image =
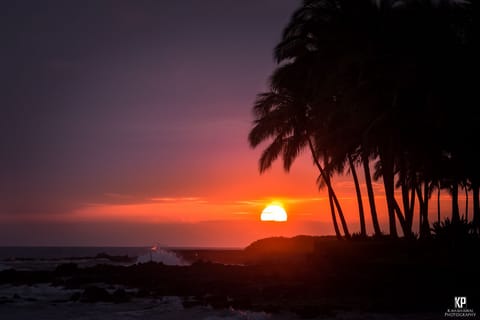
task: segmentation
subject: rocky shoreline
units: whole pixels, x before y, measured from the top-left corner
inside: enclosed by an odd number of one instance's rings
[[[391,314],[424,313],[441,315],[447,309],[453,307],[453,298],[460,293],[469,297],[469,307],[478,309],[480,280],[480,263],[469,253],[471,248],[446,246],[428,242],[412,244],[406,241],[339,241],[335,239],[296,238],[295,240],[277,239],[264,240],[237,252],[183,252],[183,257],[197,257],[190,265],[172,266],[154,262],[139,263],[128,266],[101,264],[92,267],[82,268],[73,263],[59,265],[55,270],[21,271],[11,269],[0,272],[0,285],[23,285],[48,284],[53,286],[77,290],[66,301],[86,303],[108,302],[113,303],[126,303],[139,298],[159,298],[167,296],[181,296],[184,308],[208,305],[215,309],[232,309],[261,311],[271,313],[291,312],[302,318],[321,316],[333,316],[339,312],[371,312]],[[12,297],[0,297],[0,304],[12,302]]]

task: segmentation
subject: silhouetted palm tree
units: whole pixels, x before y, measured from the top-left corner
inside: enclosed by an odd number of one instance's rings
[[[254,113],[256,118],[254,122],[254,126],[249,134],[249,142],[252,147],[256,147],[261,143],[267,140],[273,140],[270,144],[262,153],[259,163],[260,172],[267,170],[280,155],[283,160],[284,170],[289,171],[294,161],[304,147],[308,147],[312,154],[315,164],[318,168],[328,190],[331,207],[333,223],[337,237],[341,236],[336,222],[334,204],[340,218],[344,227],[344,232],[346,237],[350,236],[340,204],[331,184],[329,175],[323,168],[319,161],[320,156],[316,154],[313,139],[311,135],[311,124],[310,120],[307,116],[309,107],[306,102],[295,96],[288,89],[277,90],[272,87],[272,90],[258,95],[254,107]]]
[[[331,185],[331,178],[334,172],[342,168],[341,163],[336,162],[332,164],[332,154],[339,152],[333,148],[336,144],[334,140],[340,130],[330,130],[340,125],[338,121],[340,117],[335,114],[335,109],[331,106],[336,103],[327,92],[330,92],[328,77],[319,75],[327,75],[326,70],[331,67],[326,64],[314,54],[306,55],[292,63],[285,64],[276,69],[270,79],[271,85],[271,92],[277,92],[290,95],[295,105],[290,106],[297,109],[296,112],[302,112],[305,121],[302,125],[306,126],[310,136],[311,145],[310,150],[314,158],[314,162],[320,172],[318,181],[320,187],[325,186],[327,187],[332,214],[332,218],[335,217],[334,206],[337,210],[345,236],[350,238],[350,233],[339,201]],[[320,164],[322,159],[324,163]]]
[[[345,116],[345,110],[338,112],[337,108],[343,108],[347,105],[342,101],[343,106],[338,102],[342,97],[342,88],[350,86],[358,79],[356,72],[352,72],[351,67],[357,58],[355,54],[342,45],[352,46],[349,42],[338,43],[335,32],[339,33],[339,29],[329,25],[330,15],[337,15],[337,4],[333,1],[304,1],[303,6],[293,14],[290,23],[284,30],[282,42],[276,47],[275,54],[277,61],[281,62],[293,60],[302,62],[314,52],[316,60],[314,62],[317,66],[316,70],[321,71],[316,73],[313,85],[318,92],[324,97],[324,105],[329,100],[338,100],[330,104],[330,110],[326,113],[332,116],[339,114]],[[340,163],[348,160],[347,155],[352,153],[359,144],[351,138],[356,136],[351,131],[349,136],[345,132],[342,136],[350,138],[349,146],[344,149],[344,154],[340,156],[335,156],[331,167],[336,167]],[[368,193],[375,233],[380,235],[380,230],[376,213],[375,203],[373,199],[373,188],[371,188],[371,180],[367,180]],[[357,193],[359,208],[359,212],[362,234],[364,229],[364,219],[363,206],[361,206],[361,194]],[[341,125],[332,126],[333,130],[339,127],[343,130],[350,129],[352,123],[345,125],[345,119]],[[328,47],[328,50],[318,50],[319,46]],[[363,160],[363,164],[368,163],[368,155]],[[341,31],[344,36],[353,36],[348,33]],[[356,168],[350,166],[351,173]],[[359,190],[357,182],[355,182],[357,191]],[[325,113],[320,115],[325,116]],[[345,140],[340,142],[345,143]]]
[[[442,1],[304,0],[284,30],[282,40],[275,49],[275,57],[280,66],[272,77],[272,92],[289,96],[292,109],[283,121],[288,129],[269,130],[265,137],[273,137],[273,141],[260,160],[261,168],[274,160],[282,153],[285,169],[307,143],[320,170],[320,179],[331,189],[331,178],[334,173],[343,173],[348,162],[353,175],[352,162],[359,158],[363,166],[375,234],[380,234],[369,170],[369,160],[376,160],[374,178],[382,178],[387,202],[390,236],[397,237],[397,220],[405,236],[411,236],[416,197],[419,202],[420,236],[429,235],[428,204],[434,186],[445,186],[451,191],[454,199],[458,197],[458,183],[471,182],[474,207],[474,224],[480,230],[480,174],[471,150],[476,137],[474,128],[479,119],[466,110],[474,98],[474,89],[471,81],[473,56],[473,4]],[[401,188],[403,211],[395,196],[395,188]],[[362,233],[364,228],[360,193],[357,188]],[[297,127],[302,133],[297,139],[289,136]],[[470,142],[470,148],[458,146],[460,140]],[[457,220],[456,207],[452,206],[453,221]],[[355,186],[359,185],[354,174]]]
[[[356,172],[355,165],[354,161],[351,154],[347,154],[348,159],[350,168],[354,182],[355,189],[357,197],[358,208],[359,212],[360,226],[360,234],[362,237],[366,237],[367,233],[366,234],[365,215],[363,205],[363,201],[361,193],[360,185],[358,177]]]

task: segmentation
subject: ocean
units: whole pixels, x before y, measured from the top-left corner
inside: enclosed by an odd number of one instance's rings
[[[88,267],[100,264],[108,264],[128,266],[137,263],[141,263],[150,261],[161,262],[167,265],[186,265],[190,263],[176,253],[188,248],[177,248],[173,249],[156,247],[153,248],[149,247],[0,247],[0,271],[9,269],[13,269],[21,271],[44,270],[53,270],[58,266],[67,263],[74,263],[81,267]]]
[[[43,259],[55,259],[73,257],[92,257],[98,254],[103,253],[120,256],[123,255],[136,256],[144,254],[150,250],[150,247],[37,247],[31,246],[29,247],[0,247],[0,260],[11,258]]]
[[[234,319],[291,319],[288,315],[275,317],[265,312],[259,312],[229,309],[220,310],[207,306],[184,307],[181,297],[169,296],[153,298],[138,298],[125,303],[88,303],[72,301],[71,297],[82,292],[82,289],[73,289],[46,283],[27,285],[18,285],[0,282],[0,316],[1,320],[40,319],[50,320],[63,319],[79,320],[84,319],[113,319],[117,320],[132,319],[166,319],[170,320],[185,319],[203,319],[208,320],[221,319],[225,320]],[[0,247],[0,273],[13,269],[20,271],[53,270],[60,265],[67,263],[76,263],[80,268],[102,264],[128,265],[152,261],[160,262],[170,265],[186,265],[190,263],[171,250],[164,248],[136,247]],[[104,285],[105,290],[113,292],[120,288]],[[130,292],[135,289],[121,288]],[[184,248],[189,250],[193,248]]]

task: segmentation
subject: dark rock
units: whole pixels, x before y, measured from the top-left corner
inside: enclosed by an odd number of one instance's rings
[[[182,302],[183,307],[186,308],[190,308],[203,305],[203,303],[198,299],[194,297],[190,297],[188,298],[184,298]]]
[[[127,255],[120,256],[116,256],[110,255],[106,253],[103,252],[98,254],[95,257],[95,259],[105,259],[114,262],[124,262],[128,263],[136,261],[137,258],[135,257],[131,257]]]
[[[64,264],[60,264],[58,267],[57,265],[55,272],[58,274],[63,274],[61,275],[69,274],[67,275],[73,274],[78,271],[78,265],[75,263],[66,263]]]
[[[293,307],[291,311],[298,315],[300,318],[304,319],[308,319],[315,318],[318,316],[331,316],[335,314],[328,308],[323,307],[325,306],[311,305],[302,305],[300,306]]]
[[[225,309],[231,306],[230,305],[230,304],[227,297],[223,295],[209,295],[204,298],[206,303],[215,309]]]
[[[4,304],[15,302],[13,300],[9,299],[10,298],[4,296],[0,296],[0,305],[3,304]]]
[[[112,301],[115,303],[124,303],[130,301],[130,295],[123,289],[118,289],[114,291],[112,295]]]
[[[137,297],[142,298],[149,297],[151,295],[150,291],[149,291],[145,289],[141,288],[142,289],[139,289],[136,295]]]
[[[232,301],[232,307],[235,309],[243,310],[247,310],[252,308],[252,302],[250,298],[248,297],[238,297]]]
[[[82,295],[80,292],[77,292],[73,294],[72,295],[69,300],[72,301],[79,301],[81,299]]]
[[[84,302],[93,302],[91,303],[100,302],[108,302],[112,301],[112,297],[108,292],[106,289],[95,286],[86,287],[81,297],[81,301]]]

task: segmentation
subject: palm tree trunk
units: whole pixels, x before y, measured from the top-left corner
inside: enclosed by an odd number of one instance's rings
[[[424,186],[425,202],[424,214],[425,213],[424,219],[423,223],[424,222],[425,233],[429,238],[431,235],[431,230],[430,225],[428,212],[429,208],[429,191],[431,187],[426,181]]]
[[[414,201],[415,197],[414,190],[415,189],[411,190],[410,189],[405,178],[405,173],[401,173],[402,184],[401,182],[402,199],[405,217],[405,227],[408,231],[412,229],[413,221],[413,215]],[[410,191],[412,191],[412,197],[410,197]]]
[[[466,182],[464,186],[464,187],[466,199],[465,206],[465,218],[468,223],[468,215],[469,207],[469,203],[468,188]]]
[[[475,233],[479,234],[480,230],[480,185],[476,181],[472,181],[472,187],[473,207],[473,224]]]
[[[409,229],[400,207],[397,202],[395,198],[395,196],[393,199],[394,211],[399,222],[402,228],[402,230],[404,234],[406,237],[410,237],[413,236],[411,228]]]
[[[367,191],[370,209],[371,214],[372,218],[372,222],[374,230],[374,234],[377,236],[381,236],[381,230],[379,226],[378,218],[376,208],[374,195],[371,177],[369,165],[369,158],[367,153],[364,150],[362,153],[362,159],[364,170],[365,180]]]
[[[415,188],[416,187],[412,186],[411,191],[410,206],[409,208],[411,215],[409,219],[410,219],[408,227],[410,228],[410,230],[412,229],[413,219],[415,204]]]
[[[394,171],[393,159],[391,159],[391,156],[388,151],[380,152],[380,157],[382,164],[382,173],[388,212],[390,237],[398,238],[398,235],[396,227],[394,197]]]
[[[419,238],[423,238],[423,209],[421,195],[419,192],[419,190],[417,187],[417,192],[419,199],[419,226],[418,224],[419,232]]]
[[[441,216],[440,218],[440,211],[441,213],[440,206],[440,195],[441,191],[440,182],[437,187],[438,188],[437,191],[437,221],[440,225]]]
[[[336,217],[334,204],[332,195],[330,191],[330,189],[328,189],[328,196],[330,209],[332,217],[332,220],[336,237],[339,239],[343,238],[342,237],[339,229],[338,224]]]
[[[360,226],[360,233],[362,237],[366,237],[366,232],[365,217],[362,199],[360,187],[358,178],[353,160],[350,154],[348,154],[348,159],[354,182],[356,193],[358,205],[359,214]]]
[[[460,221],[460,217],[458,199],[458,183],[454,182],[451,188],[452,200],[452,223],[457,223]]]
[[[427,238],[430,234],[430,226],[428,218],[428,182],[423,182],[423,192],[419,185],[416,186],[417,195],[419,200],[419,232],[420,238]]]
[[[408,223],[409,221],[409,190],[406,184],[406,182],[404,178],[403,177],[402,178],[403,174],[401,174],[400,179],[402,180],[401,183],[401,193],[402,197],[403,209],[405,213],[406,222]]]
[[[346,221],[344,217],[343,211],[333,189],[329,178],[325,171],[319,162],[317,157],[316,156],[315,150],[312,142],[310,138],[308,138],[309,147],[312,155],[313,157],[314,162],[319,170],[321,175],[325,182],[329,192],[330,192],[338,212],[346,238],[350,238],[350,234],[348,230],[348,225],[347,227]]]
[[[425,237],[429,237],[430,235],[430,225],[428,215],[428,203],[429,199],[428,195],[429,185],[427,181],[424,182],[423,195],[423,203],[421,203],[421,207],[423,208],[419,211],[421,211],[422,219],[421,230],[422,228],[421,234]]]
[[[329,177],[324,170],[322,176],[327,178],[327,187],[330,191],[334,202],[337,209],[338,213],[342,226],[344,232],[345,238],[349,239],[351,236],[349,232],[348,227],[344,214],[338,199],[331,185],[331,182]]]

